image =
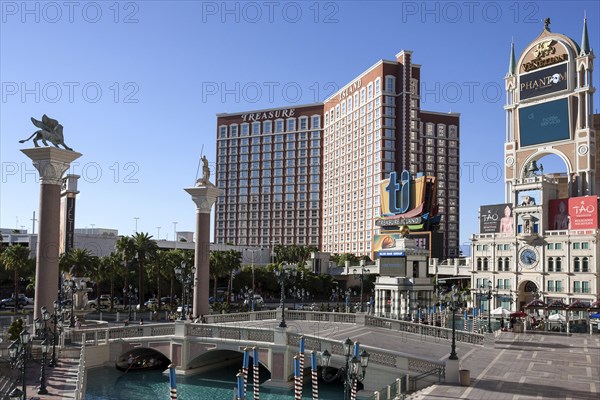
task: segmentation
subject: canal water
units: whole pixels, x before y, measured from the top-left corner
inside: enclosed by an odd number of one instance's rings
[[[125,374],[112,367],[101,367],[88,370],[87,377],[86,400],[125,400],[168,399],[170,395],[170,387],[168,374],[157,371],[141,372],[137,371]],[[232,367],[219,369],[202,374],[187,377],[177,376],[177,391],[179,400],[232,400],[234,395],[235,379],[238,370]],[[341,383],[329,384],[319,381],[319,398],[323,400],[338,400],[343,398],[343,387]],[[260,386],[260,400],[287,400],[295,398],[293,391],[285,391],[269,390]],[[311,400],[312,396],[310,377],[306,376],[302,399]],[[248,400],[253,399],[252,377],[250,374],[247,395]],[[260,383],[269,378],[267,372],[265,376],[261,373]]]

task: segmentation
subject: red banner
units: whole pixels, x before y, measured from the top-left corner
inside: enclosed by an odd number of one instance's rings
[[[584,196],[565,199],[558,199],[549,201],[549,230],[561,230],[598,229],[598,196]]]

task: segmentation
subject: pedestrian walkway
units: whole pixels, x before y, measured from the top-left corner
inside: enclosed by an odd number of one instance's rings
[[[600,399],[600,337],[580,334],[573,335],[529,332],[518,334],[503,332],[497,337],[494,347],[484,347],[467,354],[459,354],[461,368],[470,370],[472,379],[469,387],[445,384],[437,384],[424,389],[408,398],[416,400],[421,399],[520,400],[525,399]]]
[[[37,394],[40,386],[40,379],[41,367],[39,362],[33,362],[28,365],[26,377],[27,389],[27,399],[52,400],[66,400],[75,399],[75,393],[76,383],[79,361],[79,359],[72,359],[60,358],[55,368],[46,367],[47,384],[46,382],[48,394],[43,395]]]

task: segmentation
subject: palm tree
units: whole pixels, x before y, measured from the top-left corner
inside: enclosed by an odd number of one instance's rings
[[[110,307],[112,310],[114,306],[113,301],[115,296],[114,289],[114,285],[115,277],[118,276],[119,272],[122,268],[121,257],[117,252],[111,252],[111,254],[107,256],[101,257],[101,268],[103,277],[108,277],[110,284]]]
[[[155,278],[156,289],[158,304],[158,310],[160,310],[161,288],[160,282],[161,278],[167,276],[165,273],[168,270],[164,267],[170,265],[169,254],[167,250],[157,250],[153,257],[151,259],[147,270],[148,278]]]
[[[60,261],[60,268],[64,271],[69,271],[72,277],[83,277],[88,274],[93,273],[92,269],[98,261],[98,257],[94,255],[87,249],[73,248],[66,253],[62,253]]]
[[[135,257],[135,252],[136,252],[133,240],[130,236],[120,236],[115,245],[115,249],[117,253],[124,262],[123,268],[124,284],[123,288],[128,288],[128,280],[129,272],[128,265],[129,261]]]
[[[233,273],[241,267],[242,257],[242,253],[238,251],[233,250],[229,250],[225,252],[225,265],[226,271],[229,276],[228,290],[227,299],[227,303],[229,304],[231,297],[233,278]]]
[[[225,255],[225,251],[211,251],[209,261],[209,272],[213,280],[213,298],[216,303],[217,300],[217,295],[218,279],[222,277],[227,275]]]
[[[20,273],[25,271],[25,270],[30,264],[29,258],[30,252],[30,248],[17,244],[16,245],[10,246],[0,254],[0,263],[2,263],[7,271],[12,270],[14,271],[14,294],[15,304],[14,311],[16,315],[18,307],[18,301],[20,278]]]
[[[137,232],[132,238],[134,243],[134,247],[137,253],[138,269],[138,283],[140,296],[139,297],[139,305],[141,309],[143,305],[145,293],[144,288],[143,270],[146,260],[152,258],[158,248],[156,241],[152,240],[152,236],[146,233]]]

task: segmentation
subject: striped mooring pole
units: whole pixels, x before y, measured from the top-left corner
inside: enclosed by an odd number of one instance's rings
[[[252,348],[253,352],[253,390],[254,400],[259,400],[259,393],[260,389],[259,382],[259,358],[258,349],[256,346]]]
[[[315,351],[311,351],[311,367],[312,389],[312,396],[313,400],[318,400],[318,373],[317,354]]]
[[[169,370],[170,390],[170,399],[172,400],[176,400],[177,398],[176,377],[175,371],[175,367],[172,363],[169,366]]]
[[[300,379],[300,364],[299,355],[296,354],[293,359],[294,359],[294,396],[295,394],[294,399],[297,400],[302,400],[302,385]]]

